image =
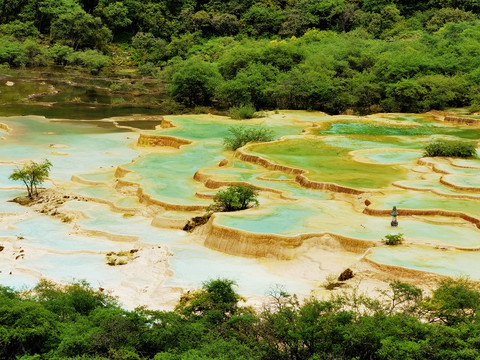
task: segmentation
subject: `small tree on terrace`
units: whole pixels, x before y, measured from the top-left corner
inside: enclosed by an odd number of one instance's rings
[[[231,211],[242,210],[247,209],[253,202],[253,207],[259,204],[257,197],[258,194],[256,189],[252,186],[240,185],[230,185],[227,190],[222,190],[216,193],[214,197],[214,203],[211,207],[215,210],[226,211],[226,212]]]
[[[228,129],[231,135],[224,138],[224,146],[226,149],[235,150],[243,146],[249,142],[266,142],[274,140],[274,134],[272,130],[262,126],[258,127],[233,126]]]
[[[48,177],[52,164],[47,158],[40,163],[38,163],[31,161],[23,166],[20,170],[20,168],[15,169],[9,178],[15,181],[21,180],[25,185],[27,189],[29,198],[33,199],[34,196],[38,196],[38,191],[37,186],[42,184],[44,180]]]

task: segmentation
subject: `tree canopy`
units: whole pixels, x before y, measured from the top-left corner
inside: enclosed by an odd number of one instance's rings
[[[395,281],[375,299],[353,290],[333,293],[331,299],[321,300],[312,297],[300,302],[281,288],[273,289],[264,307],[257,311],[245,305],[236,290],[236,283],[229,279],[212,279],[204,282],[201,288],[183,294],[174,311],[157,311],[140,308],[133,310],[122,309],[114,299],[102,291],[93,289],[83,281],[64,286],[43,280],[31,291],[18,292],[0,286],[0,358],[5,359],[124,359],[220,359],[224,360],[277,359],[399,359],[474,359],[480,356],[477,339],[480,328],[478,317],[480,294],[478,285],[466,279],[445,279],[428,295],[414,285]]]
[[[242,210],[246,209],[251,206],[255,206],[259,204],[257,197],[258,193],[254,187],[246,185],[230,185],[227,189],[218,191],[214,196],[213,201],[214,201],[213,208],[214,210],[227,211],[225,212],[233,211]]]
[[[38,196],[38,186],[42,184],[48,176],[52,165],[48,159],[46,159],[39,163],[32,161],[27,163],[21,168],[16,168],[8,178],[15,181],[22,181],[25,185],[27,189],[28,195],[31,199],[35,196]]]

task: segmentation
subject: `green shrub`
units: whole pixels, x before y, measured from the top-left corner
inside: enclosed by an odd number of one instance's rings
[[[39,32],[32,21],[27,21],[23,22],[19,20],[14,21],[7,24],[0,25],[0,33],[3,33],[5,35],[11,36],[17,39],[21,40],[28,37],[37,37],[39,34]]]
[[[221,190],[215,194],[214,198],[214,202],[209,209],[217,211],[223,211],[227,212],[247,209],[252,203],[254,207],[259,204],[257,197],[258,193],[256,189],[251,186],[239,185],[231,185],[225,190]]]
[[[250,119],[255,117],[255,111],[256,111],[255,107],[251,104],[244,104],[246,105],[241,105],[237,107],[233,107],[229,109],[229,113],[232,119]]]
[[[210,113],[210,108],[206,106],[197,106],[191,111],[195,114],[206,114]]]
[[[67,62],[68,57],[72,55],[74,52],[73,48],[70,47],[65,45],[60,45],[56,44],[47,51],[48,56],[53,59],[56,64],[61,65],[66,65],[68,61]]]
[[[465,158],[472,157],[476,156],[476,149],[474,143],[471,142],[457,141],[441,140],[437,140],[432,142],[426,146],[424,156],[429,157],[435,157],[439,156],[448,157],[458,157]]]
[[[105,55],[95,50],[89,50],[81,52],[75,52],[68,56],[67,61],[71,64],[75,65],[79,65],[88,69],[93,76],[99,73],[101,69],[109,65],[110,65],[111,61],[110,57]]]
[[[154,77],[158,75],[158,70],[153,63],[149,62],[146,63],[138,66],[138,67],[137,71],[143,76],[149,76]]]
[[[229,131],[232,135],[224,138],[224,146],[228,149],[235,150],[243,146],[249,142],[255,141],[260,142],[272,141],[274,138],[273,131],[267,128],[263,127],[255,127],[238,126],[234,127],[230,127]]]
[[[143,93],[148,92],[148,88],[145,85],[145,84],[139,81],[133,84],[133,88],[138,92],[142,92]]]
[[[401,244],[404,240],[403,236],[404,234],[402,233],[398,233],[400,234],[393,234],[385,235],[385,237],[383,240],[386,245],[397,245]]]
[[[131,87],[128,83],[124,82],[113,82],[109,87],[111,91],[118,92],[125,92],[130,91]]]
[[[477,96],[477,97],[473,99],[470,105],[469,110],[471,113],[478,112],[480,111],[480,96]]]
[[[8,64],[16,67],[19,66],[25,66],[44,65],[44,51],[42,47],[34,41],[30,39],[28,39],[23,42],[16,41],[5,38],[0,38],[0,63]]]
[[[173,100],[167,100],[162,103],[162,105],[163,111],[167,114],[179,114],[183,113],[185,109],[184,105]]]

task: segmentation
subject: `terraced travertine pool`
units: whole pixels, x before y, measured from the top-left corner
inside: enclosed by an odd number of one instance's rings
[[[164,304],[171,300],[166,294],[197,286],[212,276],[236,279],[243,294],[263,295],[273,283],[283,283],[289,291],[306,294],[320,285],[329,274],[360,263],[365,249],[375,245],[365,256],[378,264],[393,265],[447,275],[465,274],[477,280],[477,267],[468,265],[480,259],[475,249],[480,249],[479,159],[424,159],[422,149],[430,140],[442,138],[479,141],[479,128],[448,125],[428,115],[402,114],[383,114],[361,118],[352,116],[329,116],[322,113],[284,111],[258,119],[240,121],[212,115],[164,116],[173,127],[160,128],[160,116],[155,130],[138,115],[100,121],[61,121],[29,116],[0,118],[11,130],[1,130],[0,153],[0,245],[7,244],[0,256],[0,283],[16,287],[31,287],[43,276],[61,283],[84,278],[95,286],[110,289],[131,306],[142,304],[125,301],[133,292],[142,293],[137,302],[151,297]],[[21,185],[7,178],[14,168],[29,160],[38,161],[47,157],[53,164],[47,187],[68,196],[44,214],[38,212],[43,207],[27,208],[7,201],[23,193]],[[201,214],[220,187],[236,182],[248,183],[260,189],[260,206],[240,212],[218,214],[207,226],[191,235],[178,229],[187,218]],[[238,125],[270,127],[278,140],[267,143],[248,144],[236,153],[223,149],[223,138],[229,134],[229,128]],[[140,248],[152,253],[154,247],[170,249],[170,256],[142,262],[148,255],[141,255],[133,263],[138,268],[106,265],[104,254]],[[192,142],[176,148],[165,146],[137,146],[138,133],[181,138]],[[405,244],[394,248],[383,246],[381,239],[389,233],[404,233]],[[276,245],[298,250],[289,260],[274,259]],[[399,228],[391,228],[389,212],[394,205],[399,209]],[[256,246],[264,246],[266,257],[256,258]],[[290,272],[290,268],[303,269],[300,275]],[[331,188],[327,184],[337,184],[342,188]]]

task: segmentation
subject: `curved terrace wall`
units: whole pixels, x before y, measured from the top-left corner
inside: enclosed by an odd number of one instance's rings
[[[159,206],[163,208],[168,210],[183,211],[202,211],[206,210],[207,206],[201,205],[196,205],[174,204],[155,199],[151,196],[145,193],[143,189],[139,184],[132,182],[119,179],[118,180],[116,185],[116,189],[121,190],[122,187],[132,187],[136,188],[136,195],[138,198],[140,203],[148,205],[152,205]]]
[[[464,125],[476,126],[480,126],[480,119],[464,117],[449,116],[445,116],[444,121],[447,122],[455,124]]]
[[[204,184],[205,187],[211,189],[217,189],[221,187],[232,185],[254,186],[257,190],[279,194],[282,199],[288,200],[292,200],[292,198],[284,196],[282,191],[276,189],[265,187],[260,187],[247,182],[241,181],[224,181],[216,180],[210,175],[204,174],[200,169],[194,174],[193,179]],[[198,196],[202,197],[203,195]]]
[[[302,169],[276,164],[260,156],[246,153],[243,149],[237,149],[234,156],[240,159],[240,160],[258,164],[270,170],[280,171],[291,174],[297,174],[295,181],[303,187],[316,190],[327,190],[344,193],[353,194],[360,194],[365,193],[365,191],[352,188],[331,183],[314,181],[310,180],[304,175],[307,171]]]
[[[290,236],[275,234],[269,234],[255,233],[239,229],[232,228],[221,225],[215,222],[216,215],[213,215],[207,224],[205,231],[206,235],[204,245],[212,249],[233,255],[253,257],[259,258],[264,257],[274,257],[280,259],[290,259],[295,256],[297,251],[305,241],[314,239],[320,243],[327,245],[330,240],[325,238],[327,235],[346,251],[362,254],[370,247],[376,246],[375,242],[371,241],[355,239],[329,233],[321,233],[301,234],[294,236]]]
[[[417,269],[413,269],[395,265],[391,265],[380,263],[370,259],[365,256],[360,260],[370,265],[374,269],[384,274],[386,278],[385,280],[389,281],[393,278],[400,278],[408,280],[415,280],[416,282],[421,281],[424,285],[426,282],[436,284],[441,279],[446,278],[446,276],[439,274]]]

